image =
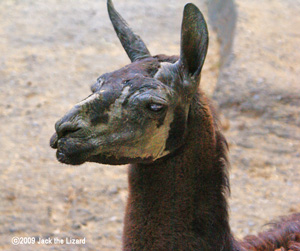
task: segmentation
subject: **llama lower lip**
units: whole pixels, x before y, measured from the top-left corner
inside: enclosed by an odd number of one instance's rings
[[[71,162],[67,155],[62,152],[61,152],[58,150],[56,154],[57,160],[62,163],[67,164],[74,164],[72,163]]]
[[[57,159],[61,162],[65,162],[65,156],[66,158],[65,154],[59,151],[57,151],[56,155]]]
[[[86,159],[82,157],[80,153],[75,154],[71,154],[65,153],[59,149],[58,149],[56,153],[56,157],[58,161],[65,164],[74,165],[78,165],[83,164],[86,160]]]

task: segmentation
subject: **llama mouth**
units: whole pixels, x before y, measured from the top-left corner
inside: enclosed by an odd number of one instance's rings
[[[58,161],[65,164],[76,165],[80,165],[88,161],[95,149],[94,145],[82,139],[74,138],[60,138],[56,141],[54,136],[54,140],[51,142],[54,148],[57,149],[56,153],[56,157]]]
[[[59,139],[57,133],[54,133],[51,138],[50,140],[50,144],[51,148],[56,149],[57,149],[56,153],[56,157],[59,162],[66,164],[74,165],[78,165],[82,164],[87,161],[88,156],[87,152],[89,152],[93,147],[90,145],[82,144],[78,144],[78,142],[70,142],[70,139],[62,138]]]

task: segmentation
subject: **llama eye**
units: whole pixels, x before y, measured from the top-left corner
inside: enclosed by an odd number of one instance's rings
[[[151,103],[149,104],[148,104],[147,108],[151,111],[155,112],[159,112],[163,110],[164,110],[165,106],[162,104],[155,103]]]

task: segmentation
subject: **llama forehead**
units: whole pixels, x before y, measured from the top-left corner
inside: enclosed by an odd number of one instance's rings
[[[176,65],[168,62],[161,62],[156,58],[147,58],[130,64],[118,70],[108,73],[106,73],[99,77],[96,82],[91,88],[93,92],[99,91],[103,85],[116,85],[123,84],[137,76],[142,76],[146,78],[151,78],[156,79],[163,76],[162,80],[169,79],[167,80],[174,79],[178,74]],[[163,83],[170,86],[170,83],[167,81],[163,82]]]
[[[98,81],[109,81],[114,82],[118,79],[122,81],[123,80],[129,79],[133,77],[134,75],[139,74],[140,74],[146,77],[153,77],[159,69],[160,67],[160,63],[157,59],[153,58],[147,58],[127,65],[119,69],[112,72],[103,74],[103,75],[98,78]]]
[[[133,63],[113,72],[104,74],[98,78],[96,83],[91,88],[94,94],[78,104],[82,104],[90,102],[95,104],[95,106],[103,106],[98,109],[110,110],[114,107],[118,107],[114,104],[127,104],[132,96],[144,93],[158,97],[166,101],[172,101],[176,102],[176,95],[174,95],[174,91],[168,83],[165,83],[156,78],[157,73],[164,64],[157,61],[157,60],[148,59]],[[93,101],[98,100],[98,103]]]
[[[158,79],[159,78],[163,75],[164,76],[168,76],[170,77],[175,76],[174,72],[171,71],[174,69],[174,64],[173,64],[169,62],[160,62],[160,66],[159,70],[155,73],[154,78]]]

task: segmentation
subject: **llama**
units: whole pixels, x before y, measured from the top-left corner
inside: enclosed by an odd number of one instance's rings
[[[181,43],[180,56],[151,55],[143,41],[131,29],[115,9],[112,2],[108,0],[107,5],[110,18],[123,47],[131,60],[130,64],[118,70],[100,76],[92,87],[92,94],[76,105],[63,117],[55,125],[56,132],[50,140],[51,147],[57,149],[56,156],[59,161],[66,164],[77,165],[87,162],[95,162],[112,165],[121,164],[130,164],[128,171],[129,192],[124,222],[123,241],[123,250],[276,250],[300,250],[300,214],[296,214],[281,220],[268,231],[260,234],[256,237],[250,236],[239,242],[235,240],[231,232],[228,220],[227,196],[229,192],[227,144],[218,127],[216,115],[209,100],[199,88],[201,70],[206,56],[208,44],[208,33],[206,23],[199,9],[194,4],[187,4],[184,9],[181,33]]]

